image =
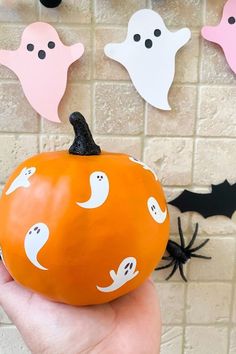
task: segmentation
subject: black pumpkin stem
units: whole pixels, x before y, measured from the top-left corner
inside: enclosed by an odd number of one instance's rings
[[[62,1],[63,0],[40,0],[40,1],[42,4],[43,5],[48,8],[54,8],[59,6]]]
[[[78,155],[97,155],[101,154],[101,150],[100,148],[94,141],[88,125],[85,119],[82,114],[78,112],[75,112],[70,115],[69,119],[74,129],[75,134],[75,138],[73,143],[69,149],[69,153],[71,154]]]

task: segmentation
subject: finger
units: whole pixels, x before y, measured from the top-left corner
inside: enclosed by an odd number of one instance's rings
[[[0,261],[0,286],[13,280],[12,279],[12,278],[4,265],[2,261]]]

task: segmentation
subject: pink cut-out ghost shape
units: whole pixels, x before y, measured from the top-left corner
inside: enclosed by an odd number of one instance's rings
[[[13,51],[7,50],[0,50],[0,64],[4,65],[13,71],[18,77],[20,81],[26,97],[34,109],[43,117],[54,122],[60,122],[58,114],[58,106],[65,92],[67,83],[67,74],[69,66],[83,55],[84,51],[84,46],[80,43],[71,46],[67,46],[62,43],[55,29],[49,24],[41,22],[37,22],[30,25],[24,30],[20,46],[17,50]]]
[[[235,74],[236,72],[236,0],[229,0],[225,5],[222,18],[220,24],[214,27],[208,26],[203,27],[201,32],[203,37],[207,40],[216,43],[222,47],[228,63]]]

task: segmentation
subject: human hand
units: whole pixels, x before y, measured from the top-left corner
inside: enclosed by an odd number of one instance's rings
[[[33,354],[115,354],[158,354],[160,345],[160,334],[161,326],[159,305],[155,288],[150,279],[133,292],[107,304],[101,305],[78,307],[71,306],[50,301],[43,297],[27,290],[16,283],[11,277],[0,260],[0,304],[6,313],[19,330],[25,342]]]

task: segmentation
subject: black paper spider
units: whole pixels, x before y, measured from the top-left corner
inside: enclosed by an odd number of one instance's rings
[[[162,258],[164,260],[172,261],[165,266],[159,267],[154,270],[160,270],[170,268],[173,264],[173,268],[170,274],[165,280],[169,280],[174,274],[179,267],[180,274],[183,280],[187,282],[183,269],[183,265],[189,261],[192,257],[196,258],[207,259],[211,259],[211,257],[204,256],[200,255],[194,253],[205,246],[209,241],[209,239],[207,239],[198,246],[194,248],[191,248],[195,242],[198,232],[198,222],[197,224],[192,238],[186,248],[185,246],[185,242],[181,225],[181,220],[178,216],[178,229],[180,237],[181,245],[180,245],[173,241],[169,239],[166,250],[170,255]]]

